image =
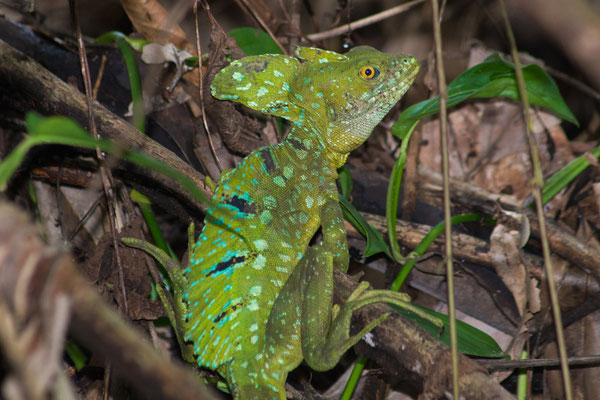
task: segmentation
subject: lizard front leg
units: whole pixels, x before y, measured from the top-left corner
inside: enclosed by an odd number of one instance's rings
[[[348,262],[346,238],[342,223],[341,211],[337,203],[325,205],[320,216],[323,229],[323,244],[309,248],[300,265],[304,270],[301,274],[302,318],[301,331],[302,353],[309,366],[316,370],[329,370],[335,366],[343,354],[367,333],[388,317],[388,314],[382,315],[370,323],[355,335],[350,336],[350,325],[352,313],[360,308],[373,303],[382,302],[393,304],[423,316],[422,312],[409,303],[411,298],[406,294],[383,290],[367,290],[369,284],[363,281],[341,307],[333,306],[333,266],[337,261]],[[441,321],[425,315],[425,318],[440,327]],[[346,256],[339,254],[342,247]],[[343,240],[338,236],[344,231]]]
[[[349,256],[346,232],[344,225],[342,211],[337,200],[337,192],[335,192],[336,198],[327,201],[321,210],[320,217],[323,234],[322,248],[331,252],[333,259],[333,265],[345,272],[348,270],[349,262]]]

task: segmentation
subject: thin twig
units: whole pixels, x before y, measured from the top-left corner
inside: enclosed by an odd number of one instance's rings
[[[307,39],[315,42],[340,35],[352,30],[359,29],[407,11],[413,7],[426,1],[427,0],[415,0],[393,7],[389,9],[362,19],[325,31],[312,34],[306,35]]]
[[[193,7],[194,18],[195,24],[196,48],[198,59],[198,85],[201,113],[203,124],[209,144],[209,146],[220,172],[223,172],[223,167],[217,154],[214,145],[207,121],[204,103],[203,83],[202,58],[202,54],[199,36],[198,8],[197,5],[200,0],[195,0]],[[210,16],[210,7],[206,1],[202,1],[202,6]]]
[[[99,147],[96,147],[96,154],[100,167],[101,178],[109,211],[109,218],[113,244],[117,266],[119,283],[123,298],[123,309],[127,314],[128,310],[127,299],[123,274],[123,269],[119,249],[119,244],[117,240],[117,233],[121,230],[124,225],[123,220],[117,207],[115,207],[116,201],[112,176],[105,164],[105,158]],[[80,25],[78,10],[78,0],[69,0],[70,9],[72,16],[77,39],[81,67],[84,84],[87,103],[88,126],[92,136],[96,139],[101,139],[97,131],[94,117],[93,98],[93,92],[88,61]]]
[[[273,40],[282,51],[284,55],[289,55],[286,51],[283,46],[273,33],[268,26],[256,11],[248,4],[247,0],[235,0],[242,9],[243,10],[247,11]]]
[[[547,65],[544,65],[543,68],[552,76],[561,80],[570,85],[576,89],[589,96],[597,101],[600,101],[600,92],[587,85],[581,81],[574,78],[566,74]]]
[[[97,95],[100,87],[101,82],[104,72],[105,66],[107,59],[106,55],[103,54],[101,58],[101,63],[99,68],[98,73],[93,89],[92,94],[94,99],[97,99]]]
[[[515,360],[503,360],[497,359],[477,360],[480,364],[491,370],[501,370],[521,368],[553,367],[560,365],[561,361],[559,358],[553,358],[549,359],[537,359]],[[566,360],[570,366],[597,366],[600,362],[600,355],[596,355],[592,356],[586,356],[570,357]]]
[[[501,11],[505,23],[505,27],[511,50],[512,57],[515,65],[515,72],[516,76],[525,119],[525,133],[527,137],[530,152],[531,162],[533,166],[534,176],[531,183],[532,187],[532,193],[535,200],[541,239],[542,247],[546,270],[546,275],[552,307],[553,315],[556,329],[557,341],[561,363],[561,368],[566,400],[572,400],[572,395],[571,382],[568,363],[563,329],[557,291],[553,273],[551,258],[550,248],[547,236],[541,189],[543,185],[543,179],[537,146],[532,131],[532,122],[529,110],[529,101],[527,95],[525,83],[517,50],[516,43],[508,17],[505,6],[504,1],[500,0]]]
[[[442,43],[439,8],[438,0],[432,0],[435,49],[437,75],[439,91],[440,115],[440,132],[442,164],[443,184],[443,197],[445,240],[445,256],[447,280],[450,340],[451,350],[453,399],[459,399],[459,381],[458,358],[455,306],[454,297],[453,272],[451,211],[450,200],[449,152],[448,147],[447,104],[447,96],[442,51]]]
[[[69,235],[67,239],[69,243],[73,241],[76,236],[92,214],[103,199],[103,195],[101,192],[92,205],[91,205],[80,219],[77,225]],[[60,211],[60,206],[59,209]]]

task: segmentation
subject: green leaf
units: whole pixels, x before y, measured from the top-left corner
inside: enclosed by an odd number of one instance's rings
[[[116,43],[119,50],[123,56],[128,74],[131,94],[132,98],[133,124],[140,132],[145,132],[145,107],[143,99],[141,76],[140,75],[138,66],[130,43],[125,36],[125,38],[117,38]]]
[[[586,169],[590,164],[585,154],[576,158],[558,171],[546,181],[542,189],[542,202],[545,204],[554,198],[561,190]],[[591,155],[597,158],[600,158],[600,146],[590,151]]]
[[[34,141],[30,138],[28,138],[20,143],[9,155],[4,158],[0,164],[0,191],[6,190],[6,186],[8,181],[22,162],[29,149],[35,145]]]
[[[492,358],[509,358],[498,345],[493,338],[482,331],[464,322],[457,320],[458,349],[461,353],[473,356]],[[440,334],[439,329],[430,322],[420,318],[412,312],[393,306],[394,309],[407,319],[413,321],[425,330],[449,346],[450,341],[449,334],[449,320],[448,316],[414,304],[413,305],[421,309],[425,312],[441,320],[447,328]]]
[[[61,137],[65,139],[82,140],[87,140],[93,142],[93,140],[89,134],[78,124],[74,121],[65,117],[53,117],[47,118],[32,112],[30,112],[25,115],[25,120],[28,132],[33,137],[40,138],[40,140],[44,140],[49,135]]]
[[[144,39],[138,38],[131,38],[127,36],[123,33],[119,31],[109,31],[96,38],[95,41],[98,44],[108,44],[116,42],[118,39],[122,39],[126,41],[132,48],[139,52],[143,52],[143,47],[151,42]]]
[[[77,371],[80,371],[86,364],[88,360],[87,356],[85,354],[81,348],[77,345],[69,340],[65,341],[65,350],[68,356],[74,364]]]
[[[344,165],[338,169],[338,181],[340,185],[341,189],[341,195],[347,200],[349,200],[351,194],[353,189],[353,182],[351,174],[349,168],[345,165]]]
[[[412,135],[413,129],[408,130],[410,131],[406,131],[402,141],[399,155],[394,165],[389,181],[386,202],[386,224],[388,231],[388,240],[390,244],[392,256],[395,261],[402,264],[404,260],[397,238],[396,228],[397,224],[397,212],[402,179],[404,167],[407,157],[408,145]],[[413,128],[417,125],[414,123]]]
[[[143,47],[151,42],[141,39],[133,39],[118,31],[109,31],[96,38],[96,43],[101,44],[106,44],[115,42],[124,59],[129,78],[130,90],[132,95],[133,115],[133,124],[140,132],[145,132],[145,114],[142,90],[142,85],[139,71],[133,51],[134,49],[140,52],[143,51]]]
[[[59,144],[93,149],[97,147],[104,151],[144,167],[157,171],[181,184],[198,201],[208,206],[213,202],[196,187],[193,181],[167,165],[143,153],[120,148],[110,141],[106,140],[95,140],[80,126],[74,121],[68,118],[59,116],[45,118],[31,112],[26,115],[25,119],[30,135],[11,152],[0,164],[0,190],[5,190],[6,184],[16,169],[22,162],[25,155],[30,148],[36,145],[45,143],[50,144]]]
[[[267,54],[283,54],[282,50],[279,47],[268,34],[258,29],[247,27],[243,27],[237,28],[229,32],[229,36],[235,38],[238,46],[247,56]]]
[[[373,226],[369,224],[353,205],[347,200],[340,195],[339,201],[344,217],[367,239],[367,243],[364,256],[367,257],[383,252],[389,257],[392,258],[390,251],[382,236]]]
[[[520,100],[513,64],[503,60],[496,54],[494,54],[481,63],[464,72],[448,85],[448,107],[453,106],[469,98],[480,98],[503,97]],[[537,65],[533,64],[522,68],[527,90],[528,96],[531,103],[551,110],[563,119],[578,125],[577,120],[564,101],[555,83],[549,75]],[[415,124],[422,118],[436,113],[439,109],[439,101],[436,97],[411,106],[403,112],[392,128],[392,134],[402,137]]]
[[[137,203],[140,210],[155,244],[166,253],[168,253],[171,258],[178,261],[177,257],[166,241],[160,229],[159,224],[152,209],[152,204],[149,198],[133,188],[130,193],[131,200]]]

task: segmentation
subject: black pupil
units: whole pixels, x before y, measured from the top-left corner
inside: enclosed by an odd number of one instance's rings
[[[367,68],[366,70],[365,68],[365,75],[368,76],[372,75],[372,70],[371,68]]]

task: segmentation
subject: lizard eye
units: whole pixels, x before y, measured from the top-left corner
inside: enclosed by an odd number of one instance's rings
[[[366,66],[361,68],[360,72],[360,76],[366,79],[370,80],[375,78],[379,76],[380,72],[376,67],[370,66]]]

